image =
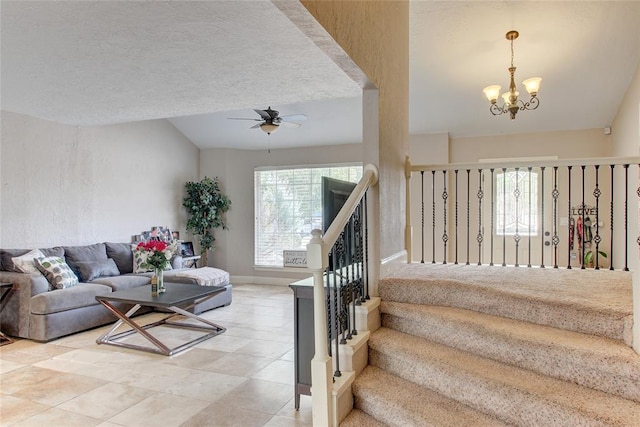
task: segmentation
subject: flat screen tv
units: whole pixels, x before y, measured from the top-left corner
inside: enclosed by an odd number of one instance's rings
[[[322,177],[322,203],[323,225],[323,233],[325,233],[333,220],[334,220],[355,187],[355,183],[335,179],[327,177]],[[330,253],[329,258],[329,269],[334,271],[334,263]],[[347,259],[347,264],[349,263]]]

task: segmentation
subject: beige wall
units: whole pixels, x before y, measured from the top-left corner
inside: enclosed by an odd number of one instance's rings
[[[198,148],[178,132],[169,122],[162,120],[98,127],[79,127],[64,125],[27,116],[3,111],[1,116],[0,177],[0,247],[45,247],[55,245],[77,245],[106,241],[129,242],[132,236],[155,225],[167,226],[184,232],[186,217],[181,203],[185,181],[198,179]]]
[[[260,277],[282,278],[287,280],[281,281],[264,279],[264,283],[287,283],[292,279],[308,277],[309,273],[296,273],[296,270],[277,268],[255,270],[254,264],[254,168],[266,166],[294,166],[328,164],[350,162],[360,162],[362,157],[362,144],[357,144],[304,148],[272,150],[269,154],[266,149],[260,150],[210,149],[201,151],[200,162],[201,177],[219,177],[222,189],[230,198],[232,203],[230,211],[226,215],[226,220],[229,230],[214,230],[216,249],[210,259],[210,265],[227,270],[235,277],[241,276],[240,280],[252,280],[260,284]]]
[[[303,4],[376,86],[379,90],[379,136],[377,158],[373,160],[379,168],[380,244],[380,255],[382,259],[396,255],[404,250],[405,204],[404,175],[404,163],[408,148],[408,115],[409,23],[409,1],[314,1],[302,0]]]

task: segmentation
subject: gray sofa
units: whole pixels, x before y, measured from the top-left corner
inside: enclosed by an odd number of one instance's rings
[[[9,282],[13,285],[4,301],[0,317],[0,328],[7,335],[25,338],[43,342],[88,329],[114,322],[116,317],[97,301],[95,297],[99,295],[149,284],[152,273],[133,273],[134,267],[131,245],[127,243],[111,243],[107,242],[83,246],[70,246],[39,249],[46,256],[61,256],[81,280],[76,286],[60,289],[53,289],[45,276],[39,273],[26,274],[21,272],[11,259],[28,253],[30,249],[0,249],[0,282]],[[232,286],[228,283],[224,283],[225,291],[207,300],[198,303],[190,310],[196,314],[215,308],[228,305],[232,302]],[[171,263],[177,268],[163,272],[165,282],[189,283],[198,286],[194,279],[176,276],[182,270],[181,257],[176,257]],[[113,268],[103,268],[107,264],[117,266],[117,271]],[[150,310],[140,310],[139,315]]]

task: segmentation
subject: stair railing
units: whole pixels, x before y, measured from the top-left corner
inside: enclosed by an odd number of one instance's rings
[[[596,270],[608,258],[609,269],[629,270],[628,257],[636,243],[640,246],[640,236],[635,236],[629,224],[630,203],[634,197],[640,197],[640,187],[629,185],[637,182],[640,158],[602,158],[464,163],[439,165],[412,165],[407,157],[406,169],[407,191],[407,219],[406,246],[410,260],[419,258],[412,255],[411,210],[411,178],[417,176],[420,196],[419,262],[512,266],[587,268],[591,262]]]
[[[366,195],[369,188],[377,184],[378,172],[376,166],[369,164],[364,167],[362,177],[323,236],[321,230],[313,230],[311,240],[307,247],[307,268],[313,273],[314,335],[315,354],[311,362],[313,424],[319,426],[331,426],[336,424],[332,395],[332,385],[336,377],[341,377],[339,365],[339,344],[343,344],[357,332],[355,321],[355,306],[363,302],[368,296],[368,251],[366,219]]]

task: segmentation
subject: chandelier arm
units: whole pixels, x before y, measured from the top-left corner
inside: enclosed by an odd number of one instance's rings
[[[504,109],[506,108],[500,107],[495,103],[492,103],[490,106],[490,112],[495,116],[497,116],[503,114],[508,110]]]
[[[525,103],[521,101],[522,105],[521,104],[520,110],[534,110],[538,108],[539,104],[539,100],[536,96],[532,96],[532,97],[529,101]]]

